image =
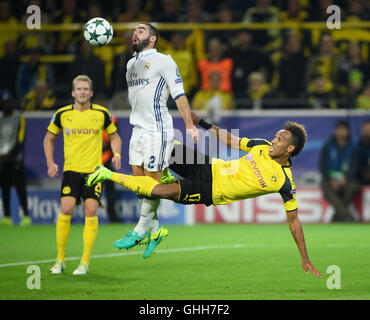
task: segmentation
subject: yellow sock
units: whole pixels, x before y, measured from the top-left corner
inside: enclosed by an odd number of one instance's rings
[[[83,240],[84,246],[83,255],[81,259],[81,262],[85,262],[88,266],[89,264],[91,254],[96,238],[98,230],[98,217],[96,216],[94,217],[86,217],[85,220],[85,224],[83,234]]]
[[[56,226],[56,233],[57,251],[58,255],[57,256],[57,260],[60,260],[65,261],[65,255],[66,247],[70,231],[70,226],[71,216],[62,214],[60,213],[58,217],[57,223]]]
[[[126,188],[142,196],[151,197],[152,191],[153,190],[155,186],[159,184],[156,180],[148,176],[134,176],[117,173],[113,173],[111,177],[111,181],[115,182],[120,184]]]

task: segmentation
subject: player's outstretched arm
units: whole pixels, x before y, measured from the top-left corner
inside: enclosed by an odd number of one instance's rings
[[[219,127],[213,124],[209,124],[207,123],[202,119],[193,111],[191,111],[191,114],[193,122],[198,125],[209,131],[210,133],[220,141],[225,144],[229,147],[235,149],[240,150],[240,138],[232,134],[226,130]]]
[[[299,250],[302,260],[302,266],[307,275],[311,271],[315,276],[321,278],[321,274],[313,265],[310,261],[307,253],[304,235],[301,223],[298,217],[298,210],[287,212],[287,216],[290,230]]]

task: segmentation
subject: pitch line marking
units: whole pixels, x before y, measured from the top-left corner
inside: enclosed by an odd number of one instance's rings
[[[180,248],[158,249],[157,253],[171,253],[186,252],[207,250],[226,249],[252,248],[273,247],[271,246],[280,247],[284,245],[271,244],[267,245],[263,244],[235,244],[231,245],[216,245],[202,246],[188,247]],[[129,251],[125,252],[121,252],[107,254],[93,255],[89,259],[109,258],[113,257],[128,256],[140,255],[143,253],[140,251]],[[45,259],[47,260],[30,261],[16,262],[12,263],[0,264],[0,268],[10,267],[17,266],[38,264],[49,263],[55,262],[55,259]],[[336,248],[347,247],[350,245],[344,244],[327,244],[326,246],[330,248]],[[359,243],[356,247],[365,248],[370,248],[370,243]],[[65,260],[70,261],[80,260],[81,257],[70,257]]]
[[[180,248],[166,249],[158,249],[157,253],[171,253],[193,251],[209,250],[218,249],[230,249],[234,248],[257,247],[261,247],[265,245],[257,244],[235,244],[233,245],[221,245],[201,246]],[[114,257],[125,256],[138,255],[142,255],[142,251],[130,251],[126,252],[122,252],[106,254],[95,255],[91,255],[90,259],[109,258]],[[30,261],[16,262],[12,263],[0,264],[0,268],[11,267],[15,266],[28,265],[36,264],[49,263],[55,262],[55,259],[45,259],[47,260]],[[67,261],[81,260],[81,257],[70,257],[65,259]]]

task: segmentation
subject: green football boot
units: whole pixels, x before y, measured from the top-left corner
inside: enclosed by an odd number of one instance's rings
[[[143,254],[143,259],[147,258],[153,254],[156,250],[163,239],[168,236],[168,230],[167,228],[160,225],[159,226],[158,231],[150,235],[149,240],[149,242],[146,249]]]
[[[137,232],[133,231],[129,231],[126,235],[126,236],[121,239],[118,240],[113,243],[113,246],[120,249],[128,249],[140,244],[140,245],[148,243],[147,239],[149,235],[149,232],[146,232],[144,235],[140,236]]]
[[[106,180],[110,180],[111,177],[113,173],[112,171],[103,166],[98,166],[93,173],[89,174],[86,179],[86,186],[89,187],[94,185],[98,183]]]
[[[175,182],[176,180],[176,179],[170,172],[168,168],[165,168],[163,172],[160,179],[160,184],[170,184]]]

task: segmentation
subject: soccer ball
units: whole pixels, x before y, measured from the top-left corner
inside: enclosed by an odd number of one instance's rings
[[[103,18],[97,17],[92,19],[91,19],[85,24],[84,29],[84,37],[89,44],[94,47],[100,47],[108,44],[111,40],[113,36],[113,31],[112,27],[108,21]]]

